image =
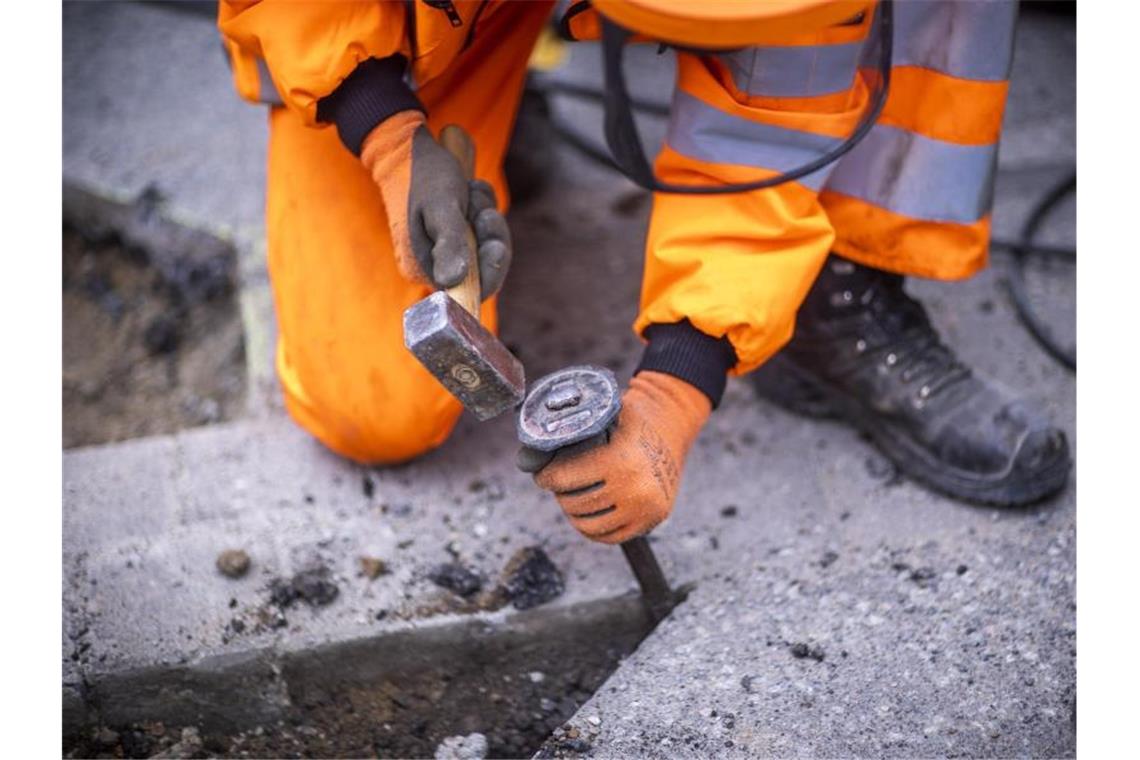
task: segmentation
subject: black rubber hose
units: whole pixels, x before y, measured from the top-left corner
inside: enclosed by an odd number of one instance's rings
[[[1041,347],[1057,361],[1072,371],[1076,372],[1076,346],[1070,350],[1061,347],[1047,324],[1039,317],[1030,304],[1025,284],[1024,263],[1029,255],[1042,252],[1042,248],[1035,245],[1033,241],[1041,224],[1056,205],[1071,193],[1075,192],[1077,179],[1075,171],[1057,185],[1036,205],[1023,226],[1019,241],[1010,246],[1013,256],[1012,265],[1005,284],[1019,319]],[[1064,249],[1049,249],[1063,255]]]
[[[1037,243],[1026,245],[1023,241],[991,238],[990,249],[999,249],[1011,251],[1022,250],[1030,254],[1056,258],[1071,259],[1077,254],[1074,248]]]

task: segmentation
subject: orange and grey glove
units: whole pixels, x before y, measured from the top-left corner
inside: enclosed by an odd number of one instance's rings
[[[572,525],[587,538],[609,544],[621,543],[650,531],[671,514],[686,456],[713,407],[708,395],[684,380],[658,371],[642,371],[633,377],[622,398],[622,410],[608,441],[594,446],[592,440],[559,451],[552,456],[523,447],[519,456],[519,468],[532,473],[539,487],[553,492]]]
[[[360,158],[382,194],[399,270],[406,279],[446,289],[460,283],[467,274],[466,228],[469,223],[475,234],[484,300],[501,287],[511,259],[511,240],[506,221],[496,207],[495,192],[486,181],[466,181],[459,162],[436,141],[428,130],[422,104],[404,80],[409,62],[400,54],[381,59],[372,58],[360,62],[333,92],[318,101],[317,121],[334,124],[345,148]]]
[[[502,286],[511,258],[511,240],[506,220],[497,208],[494,190],[486,181],[465,179],[461,165],[429,132],[422,111],[406,110],[390,116],[372,130],[362,141],[361,159],[380,189],[384,201],[399,271],[409,281],[426,283],[442,289],[457,285],[466,277],[468,265],[466,231],[469,225],[475,234],[483,300],[490,297]]]

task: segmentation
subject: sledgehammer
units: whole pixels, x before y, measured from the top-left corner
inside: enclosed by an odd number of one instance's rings
[[[468,227],[466,237],[469,258],[467,276],[460,284],[444,291],[438,291],[408,308],[404,314],[404,337],[406,346],[438,381],[482,422],[520,404],[525,394],[525,377],[522,364],[498,339],[478,322],[481,287],[475,234]],[[440,132],[440,143],[461,163],[466,179],[474,177],[474,145],[460,126],[448,125]]]

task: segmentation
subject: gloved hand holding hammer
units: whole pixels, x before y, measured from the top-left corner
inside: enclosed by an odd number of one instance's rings
[[[494,190],[486,181],[465,178],[460,162],[435,140],[426,126],[424,114],[417,110],[407,110],[390,117],[372,130],[362,143],[361,160],[380,189],[388,213],[391,236],[399,271],[409,281],[426,283],[440,289],[458,285],[467,276],[468,260],[466,237],[469,224],[476,237],[482,300],[488,298],[500,289],[511,261],[511,240],[507,222],[497,208]]]
[[[553,493],[573,526],[586,537],[606,544],[618,544],[648,533],[671,514],[686,456],[712,408],[709,397],[688,382],[663,372],[643,371],[634,376],[623,396],[617,425],[604,441],[591,440],[554,452],[544,452],[524,446],[519,453],[519,468],[534,474],[536,485]]]

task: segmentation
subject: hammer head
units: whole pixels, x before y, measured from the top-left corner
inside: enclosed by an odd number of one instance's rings
[[[405,345],[431,373],[481,421],[492,418],[520,403],[525,394],[525,379],[522,365],[497,338],[443,291],[438,291],[408,308],[404,314],[404,331]]]

